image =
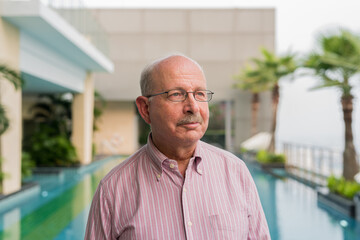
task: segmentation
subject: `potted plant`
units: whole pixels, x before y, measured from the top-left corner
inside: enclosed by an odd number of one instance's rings
[[[265,150],[261,150],[257,152],[256,157],[257,162],[260,163],[261,167],[264,168],[284,168],[286,160],[285,155],[281,154],[279,154],[271,153]]]
[[[342,177],[338,178],[332,175],[327,180],[327,188],[319,188],[317,192],[318,196],[318,201],[323,204],[335,210],[351,217],[355,217],[355,203],[354,198],[357,193],[360,192],[360,184],[353,181],[349,181]]]
[[[285,166],[285,156],[286,155],[282,154],[271,153],[265,150],[260,150],[256,155],[256,159],[260,164],[262,168],[284,168]]]

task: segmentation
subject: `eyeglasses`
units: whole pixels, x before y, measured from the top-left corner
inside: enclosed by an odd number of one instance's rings
[[[159,95],[163,94],[167,94],[167,99],[173,102],[182,102],[186,100],[188,96],[189,93],[192,93],[196,101],[197,100],[199,102],[209,102],[212,98],[213,92],[209,90],[199,90],[192,92],[188,92],[182,89],[174,89],[176,90],[171,90],[159,93],[146,96],[148,98]]]

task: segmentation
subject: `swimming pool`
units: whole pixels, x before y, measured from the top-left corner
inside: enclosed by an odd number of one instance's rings
[[[0,202],[0,239],[8,240],[25,239],[33,240],[66,239],[83,239],[84,235],[84,230],[87,218],[88,210],[92,197],[101,178],[122,160],[122,158],[116,157],[111,157],[81,168],[67,169],[58,174],[43,174],[37,175],[27,181],[35,181],[39,183],[39,187],[20,195],[26,195],[19,197],[15,197],[9,200]]]
[[[40,186],[27,193],[25,197],[16,198],[0,203],[0,239],[12,240],[21,239],[42,240],[55,239],[59,240],[68,239],[74,240],[83,239],[89,209],[91,200],[99,181],[106,173],[124,158],[112,157],[94,163],[88,166],[77,169],[68,169],[57,175],[36,175],[30,180],[39,182]],[[332,240],[351,240],[360,239],[360,223],[318,205],[316,199],[316,193],[313,189],[294,180],[285,177],[280,179],[263,172],[254,165],[248,165],[258,188],[273,240],[321,239]]]

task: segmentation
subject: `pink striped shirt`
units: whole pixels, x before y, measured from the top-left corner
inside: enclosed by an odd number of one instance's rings
[[[197,145],[193,158],[191,158],[184,178],[178,170],[176,161],[169,159],[154,146],[149,138],[148,144],[143,147],[133,155],[113,169],[100,183],[93,199],[88,220],[85,239],[160,239],[164,240],[175,239],[254,239],[261,240],[270,238],[267,224],[254,182],[244,162],[232,154],[200,141]]]

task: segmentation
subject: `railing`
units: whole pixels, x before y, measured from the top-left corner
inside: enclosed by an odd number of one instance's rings
[[[65,20],[75,28],[87,39],[99,50],[106,56],[110,55],[109,54],[107,33],[106,33],[96,17],[86,7],[82,0],[40,0],[45,4],[51,8],[64,18]]]
[[[292,174],[304,180],[314,184],[325,185],[326,183],[326,178],[331,175],[340,176],[342,175],[343,163],[342,151],[328,148],[319,147],[308,145],[304,145],[289,143],[283,143],[283,153],[285,154],[287,161],[287,170]],[[360,158],[358,155],[357,159],[358,163]]]

